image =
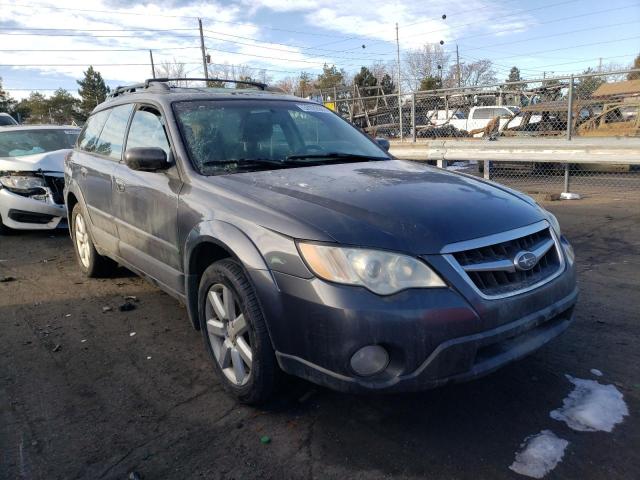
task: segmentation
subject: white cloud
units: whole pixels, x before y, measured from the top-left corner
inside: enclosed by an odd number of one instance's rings
[[[525,28],[518,18],[502,22],[486,20],[500,14],[502,8],[499,4],[482,0],[438,0],[427,2],[379,0],[238,0],[234,3],[226,0],[204,1],[167,7],[162,0],[152,0],[145,4],[115,6],[107,0],[85,0],[80,4],[75,0],[39,0],[39,4],[54,6],[59,10],[40,7],[4,6],[0,11],[0,22],[30,28],[135,29],[186,29],[173,32],[94,32],[86,36],[26,35],[2,35],[6,48],[35,50],[30,52],[0,52],[0,65],[37,65],[31,67],[0,67],[5,74],[8,68],[14,71],[41,73],[56,78],[61,74],[78,79],[89,64],[93,64],[105,79],[120,82],[139,81],[150,76],[148,49],[153,49],[156,63],[174,59],[186,63],[186,70],[199,76],[201,61],[196,17],[203,17],[207,46],[214,63],[246,64],[254,68],[294,71],[317,71],[324,62],[351,70],[378,60],[393,61],[395,57],[395,22],[400,23],[400,40],[402,49],[419,47],[427,42],[445,41],[445,49],[451,39],[464,36],[469,30],[496,31],[507,28]],[[264,14],[280,16],[277,26],[265,24],[260,17]],[[79,51],[99,49],[142,49],[138,51]],[[77,50],[72,52],[46,52],[42,49]],[[298,31],[321,34],[317,36],[296,35]],[[288,47],[274,42],[299,45]],[[443,13],[448,14],[446,21],[440,18]],[[287,73],[273,73],[276,78]],[[4,83],[6,87],[23,87]],[[107,12],[91,12],[87,10],[102,10]]]

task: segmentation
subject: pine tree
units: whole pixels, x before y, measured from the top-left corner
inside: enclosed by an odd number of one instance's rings
[[[396,88],[393,80],[389,74],[385,73],[380,82],[380,84],[385,95],[386,94],[390,94],[394,92]]]
[[[11,113],[16,102],[8,93],[3,90],[2,85],[2,79],[0,76],[0,112]]]
[[[110,90],[106,85],[100,73],[95,70],[90,66],[84,73],[84,79],[76,81],[79,86],[78,93],[81,99],[80,108],[80,112],[83,118],[87,118],[91,112],[96,106],[104,101]]]
[[[379,83],[376,78],[373,74],[368,68],[363,66],[360,71],[360,72],[355,75],[353,81],[359,88],[365,87],[371,87],[375,86]]]
[[[506,82],[517,82],[521,81],[521,78],[519,69],[515,66],[514,65],[511,69],[507,79],[506,78]]]
[[[342,69],[338,70],[334,64],[330,67],[326,64],[324,64],[322,73],[318,75],[316,83],[317,88],[321,90],[342,86],[344,85],[345,73]]]

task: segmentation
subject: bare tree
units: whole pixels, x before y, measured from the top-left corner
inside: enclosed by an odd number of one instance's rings
[[[487,59],[482,59],[470,63],[464,62],[460,62],[460,84],[463,86],[478,86],[497,82],[497,76],[491,60]],[[444,87],[453,87],[457,86],[457,69],[456,65],[451,65],[444,83]]]
[[[275,82],[274,86],[282,90],[288,94],[292,95],[296,94],[295,93],[298,82],[297,78],[293,77],[285,77]]]
[[[155,67],[155,71],[156,77],[163,78],[186,78],[186,70],[185,63],[177,61],[174,57],[174,59],[170,61],[164,61]],[[171,83],[176,86],[186,86],[186,82],[176,81]]]
[[[435,44],[426,44],[422,47],[417,49],[407,51],[404,55],[404,59],[402,67],[403,87],[405,90],[414,91],[418,90],[422,81],[426,78],[439,78],[445,72],[449,65],[450,61],[450,55],[445,52],[441,45]]]

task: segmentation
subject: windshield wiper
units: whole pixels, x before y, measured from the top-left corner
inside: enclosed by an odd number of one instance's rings
[[[244,169],[265,168],[281,168],[285,166],[282,161],[275,160],[264,158],[256,158],[252,159],[243,159],[227,160],[204,162],[202,166],[211,168],[220,167],[221,169],[225,169],[231,166],[235,166],[234,170]]]
[[[344,160],[356,162],[363,161],[373,161],[388,160],[388,157],[380,157],[355,154],[340,152],[326,152],[328,153],[306,154],[296,154],[287,156],[285,161],[288,162],[298,160],[313,160],[315,161],[325,159],[329,159],[329,161]]]

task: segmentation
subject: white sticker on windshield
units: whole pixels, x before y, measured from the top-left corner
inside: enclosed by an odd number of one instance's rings
[[[308,112],[329,113],[330,113],[330,110],[321,105],[313,104],[309,103],[306,103],[302,104],[295,104],[302,110]]]
[[[74,135],[78,134],[78,131],[76,130],[64,130],[64,133],[70,135]]]

